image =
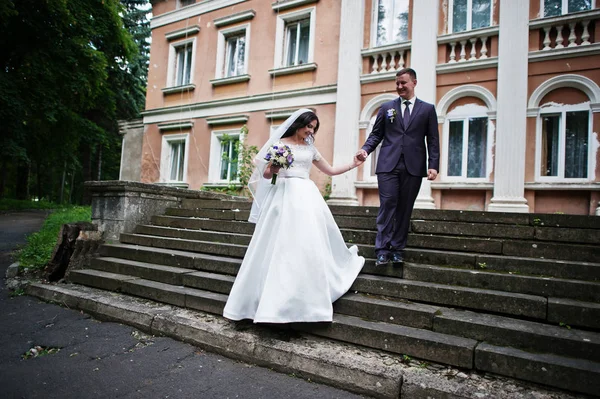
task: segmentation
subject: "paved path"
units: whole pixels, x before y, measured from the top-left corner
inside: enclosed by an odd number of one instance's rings
[[[353,394],[205,352],[195,347],[169,338],[147,336],[130,327],[115,323],[101,322],[79,312],[39,301],[35,298],[24,296],[11,297],[5,287],[3,278],[7,267],[12,263],[11,252],[16,246],[25,243],[25,235],[39,229],[45,217],[45,212],[26,211],[0,214],[0,273],[2,280],[0,287],[0,388],[2,398],[197,398],[205,399],[216,398],[299,398],[341,398],[356,399],[361,397]],[[20,356],[36,345],[61,349],[58,353],[24,360]]]

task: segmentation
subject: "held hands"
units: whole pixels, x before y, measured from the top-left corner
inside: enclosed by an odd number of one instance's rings
[[[368,156],[367,152],[363,149],[360,149],[355,155],[355,164],[357,161],[361,161],[359,162],[362,163],[366,160]],[[357,166],[360,165],[359,163]]]

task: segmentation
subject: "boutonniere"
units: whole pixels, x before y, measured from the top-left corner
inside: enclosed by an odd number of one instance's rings
[[[395,118],[397,114],[396,110],[395,108],[391,108],[387,110],[387,116],[391,123],[394,123]]]

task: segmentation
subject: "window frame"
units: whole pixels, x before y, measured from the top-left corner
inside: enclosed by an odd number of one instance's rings
[[[547,16],[545,15],[545,11],[544,0],[540,0],[540,14],[542,18],[553,18],[571,14],[573,14],[568,11],[568,4],[569,0],[561,0],[561,12],[559,15],[553,16]],[[589,11],[595,9],[596,4],[596,0],[591,0],[591,5],[590,10],[578,11],[576,12],[582,12]]]
[[[379,0],[373,0],[371,23],[370,44],[372,48],[379,47],[394,45],[410,41],[410,32],[409,28],[412,16],[410,12],[410,0],[405,0],[408,2],[409,12],[409,19],[407,22],[407,38],[401,41],[388,43],[387,44],[377,45],[377,38],[378,16],[378,6]]]
[[[171,42],[169,46],[169,58],[167,76],[167,88],[178,87],[185,87],[194,83],[194,76],[196,53],[196,37],[191,38],[175,42]],[[190,78],[189,82],[177,86],[178,61],[177,52],[179,48],[185,47],[190,44],[191,42],[192,49],[190,69]]]
[[[544,106],[540,107],[536,122],[535,169],[535,178],[536,182],[541,182],[586,183],[594,181],[593,170],[593,131],[593,113],[591,108],[590,101],[578,104],[568,105],[553,104],[549,106]],[[588,133],[587,137],[588,143],[587,166],[587,177],[583,178],[570,178],[564,177],[565,171],[565,153],[566,131],[566,116],[567,112],[579,112],[582,111],[588,111]],[[541,167],[542,147],[541,149],[543,123],[542,119],[544,115],[555,115],[560,113],[559,145],[558,176],[541,176]]]
[[[478,29],[484,29],[488,28],[492,26],[493,20],[494,8],[493,10],[494,2],[491,0],[489,0],[490,4],[490,16],[489,25],[486,27],[472,29],[472,13],[473,15],[472,4],[473,0],[467,0],[467,28],[463,31],[458,32],[454,32],[453,25],[453,16],[454,0],[449,0],[448,5],[448,33],[460,33],[467,32]]]
[[[189,133],[179,133],[175,134],[164,134],[162,137],[161,152],[160,175],[160,181],[164,183],[187,183],[189,152]],[[183,172],[182,180],[171,180],[171,142],[180,142],[184,141]]]
[[[493,140],[494,128],[493,119],[490,117],[488,108],[483,105],[468,104],[464,106],[460,106],[450,112],[445,116],[443,128],[442,143],[441,175],[441,179],[445,182],[478,183],[483,183],[490,182],[490,176],[493,170],[493,156],[492,151],[494,143]],[[485,173],[483,177],[467,177],[468,150],[469,118],[487,118],[486,142],[485,155]],[[460,176],[448,176],[450,122],[463,121],[463,142],[462,155],[463,157]]]
[[[291,68],[314,63],[315,34],[316,30],[316,8],[314,6],[291,12],[277,15],[275,45],[274,68]],[[287,61],[287,24],[295,22],[309,18],[309,38],[307,62],[303,64],[291,66],[286,65]]]
[[[177,6],[178,10],[180,8],[188,7],[195,4],[195,0],[186,0],[190,2],[189,4],[182,4],[186,1],[184,0],[177,0]]]
[[[226,135],[232,137],[236,137],[242,145],[245,139],[245,135],[238,129],[227,129],[225,130],[215,130],[211,132],[210,149],[209,174],[209,184],[234,184],[239,183],[239,176],[234,180],[221,179],[220,174],[222,158],[221,147],[221,138]],[[238,154],[238,165],[240,165],[242,155],[240,151]]]
[[[248,73],[248,67],[250,43],[250,23],[229,28],[223,29],[218,31],[217,51],[216,66],[215,79],[219,79],[232,78],[244,75]],[[240,36],[243,34],[245,37],[244,62],[244,67],[242,72],[237,74],[238,75],[227,76],[226,70],[228,69],[227,61],[228,55],[228,38],[235,36]]]

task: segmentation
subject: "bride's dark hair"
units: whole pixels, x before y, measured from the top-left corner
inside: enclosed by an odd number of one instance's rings
[[[281,138],[289,137],[294,135],[298,129],[305,127],[311,123],[311,122],[316,120],[316,125],[314,129],[314,134],[318,131],[320,124],[319,120],[317,116],[314,112],[310,111],[311,112],[306,112],[300,115],[290,126],[282,136]]]

